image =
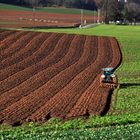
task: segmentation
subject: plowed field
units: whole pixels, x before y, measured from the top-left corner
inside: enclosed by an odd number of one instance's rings
[[[0,123],[7,123],[13,125],[19,125],[27,121],[46,121],[52,117],[57,117],[65,119],[82,116],[97,115],[105,115],[109,108],[111,101],[112,90],[108,88],[100,88],[99,79],[101,72],[101,68],[106,67],[114,67],[116,68],[120,65],[122,57],[119,45],[115,38],[111,37],[103,37],[79,35],[54,33],[42,33],[18,31],[4,31],[0,30]]]
[[[55,13],[39,12],[24,11],[8,10],[0,10],[0,27],[12,27],[16,28],[27,27],[72,27],[79,26],[81,22],[81,18],[80,14],[59,14]],[[83,20],[87,20],[85,21],[89,24],[90,23],[97,22],[97,16],[89,15],[84,15]]]

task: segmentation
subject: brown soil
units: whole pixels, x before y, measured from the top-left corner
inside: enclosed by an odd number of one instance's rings
[[[108,88],[100,88],[99,78],[101,73],[101,68],[106,67],[114,67],[116,68],[120,65],[122,57],[120,48],[115,38],[109,37],[103,37],[79,35],[52,33],[38,33],[18,31],[0,31],[1,38],[0,47],[1,58],[0,65],[0,123],[7,123],[13,125],[18,125],[28,121],[46,121],[52,117],[58,117],[64,119],[69,119],[74,117],[94,115],[105,115],[109,109],[111,100],[112,90]]]
[[[17,28],[20,27],[70,27],[79,26],[81,22],[81,19],[80,14],[68,14],[70,15],[64,14],[49,13],[45,12],[36,12],[28,11],[4,10],[0,10],[0,27],[4,27],[2,28],[9,27]],[[83,20],[84,21],[85,19],[88,24],[97,21],[97,16],[89,15],[84,15]]]

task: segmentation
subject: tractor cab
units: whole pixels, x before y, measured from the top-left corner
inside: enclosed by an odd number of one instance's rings
[[[118,84],[118,80],[116,75],[114,74],[115,70],[115,69],[111,67],[109,68],[102,68],[102,72],[103,71],[100,78],[100,85],[103,87],[110,88],[114,89],[117,88]]]

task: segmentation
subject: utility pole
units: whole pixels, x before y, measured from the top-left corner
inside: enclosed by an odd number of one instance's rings
[[[106,2],[105,7],[105,23],[108,24],[109,24],[108,15],[108,6],[109,0],[104,1]]]
[[[126,22],[126,8],[127,0],[124,0],[124,22]]]
[[[38,5],[38,0],[31,0],[32,7],[33,9],[32,8],[33,12],[33,28],[35,28],[36,23],[35,19],[35,15],[36,9]]]
[[[83,24],[83,9],[81,9],[81,28]]]
[[[33,5],[33,30],[35,27],[35,7]]]
[[[100,23],[100,12],[101,12],[99,8],[98,8],[97,12],[98,10],[98,18],[97,22]]]

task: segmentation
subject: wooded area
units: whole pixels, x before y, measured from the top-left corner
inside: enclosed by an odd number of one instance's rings
[[[0,0],[0,2],[6,3],[19,5],[32,7],[35,6],[42,6],[40,7],[47,6],[60,6],[67,7],[80,8],[93,10],[97,10],[97,8],[96,4],[94,0],[12,0],[14,1],[6,0]]]

